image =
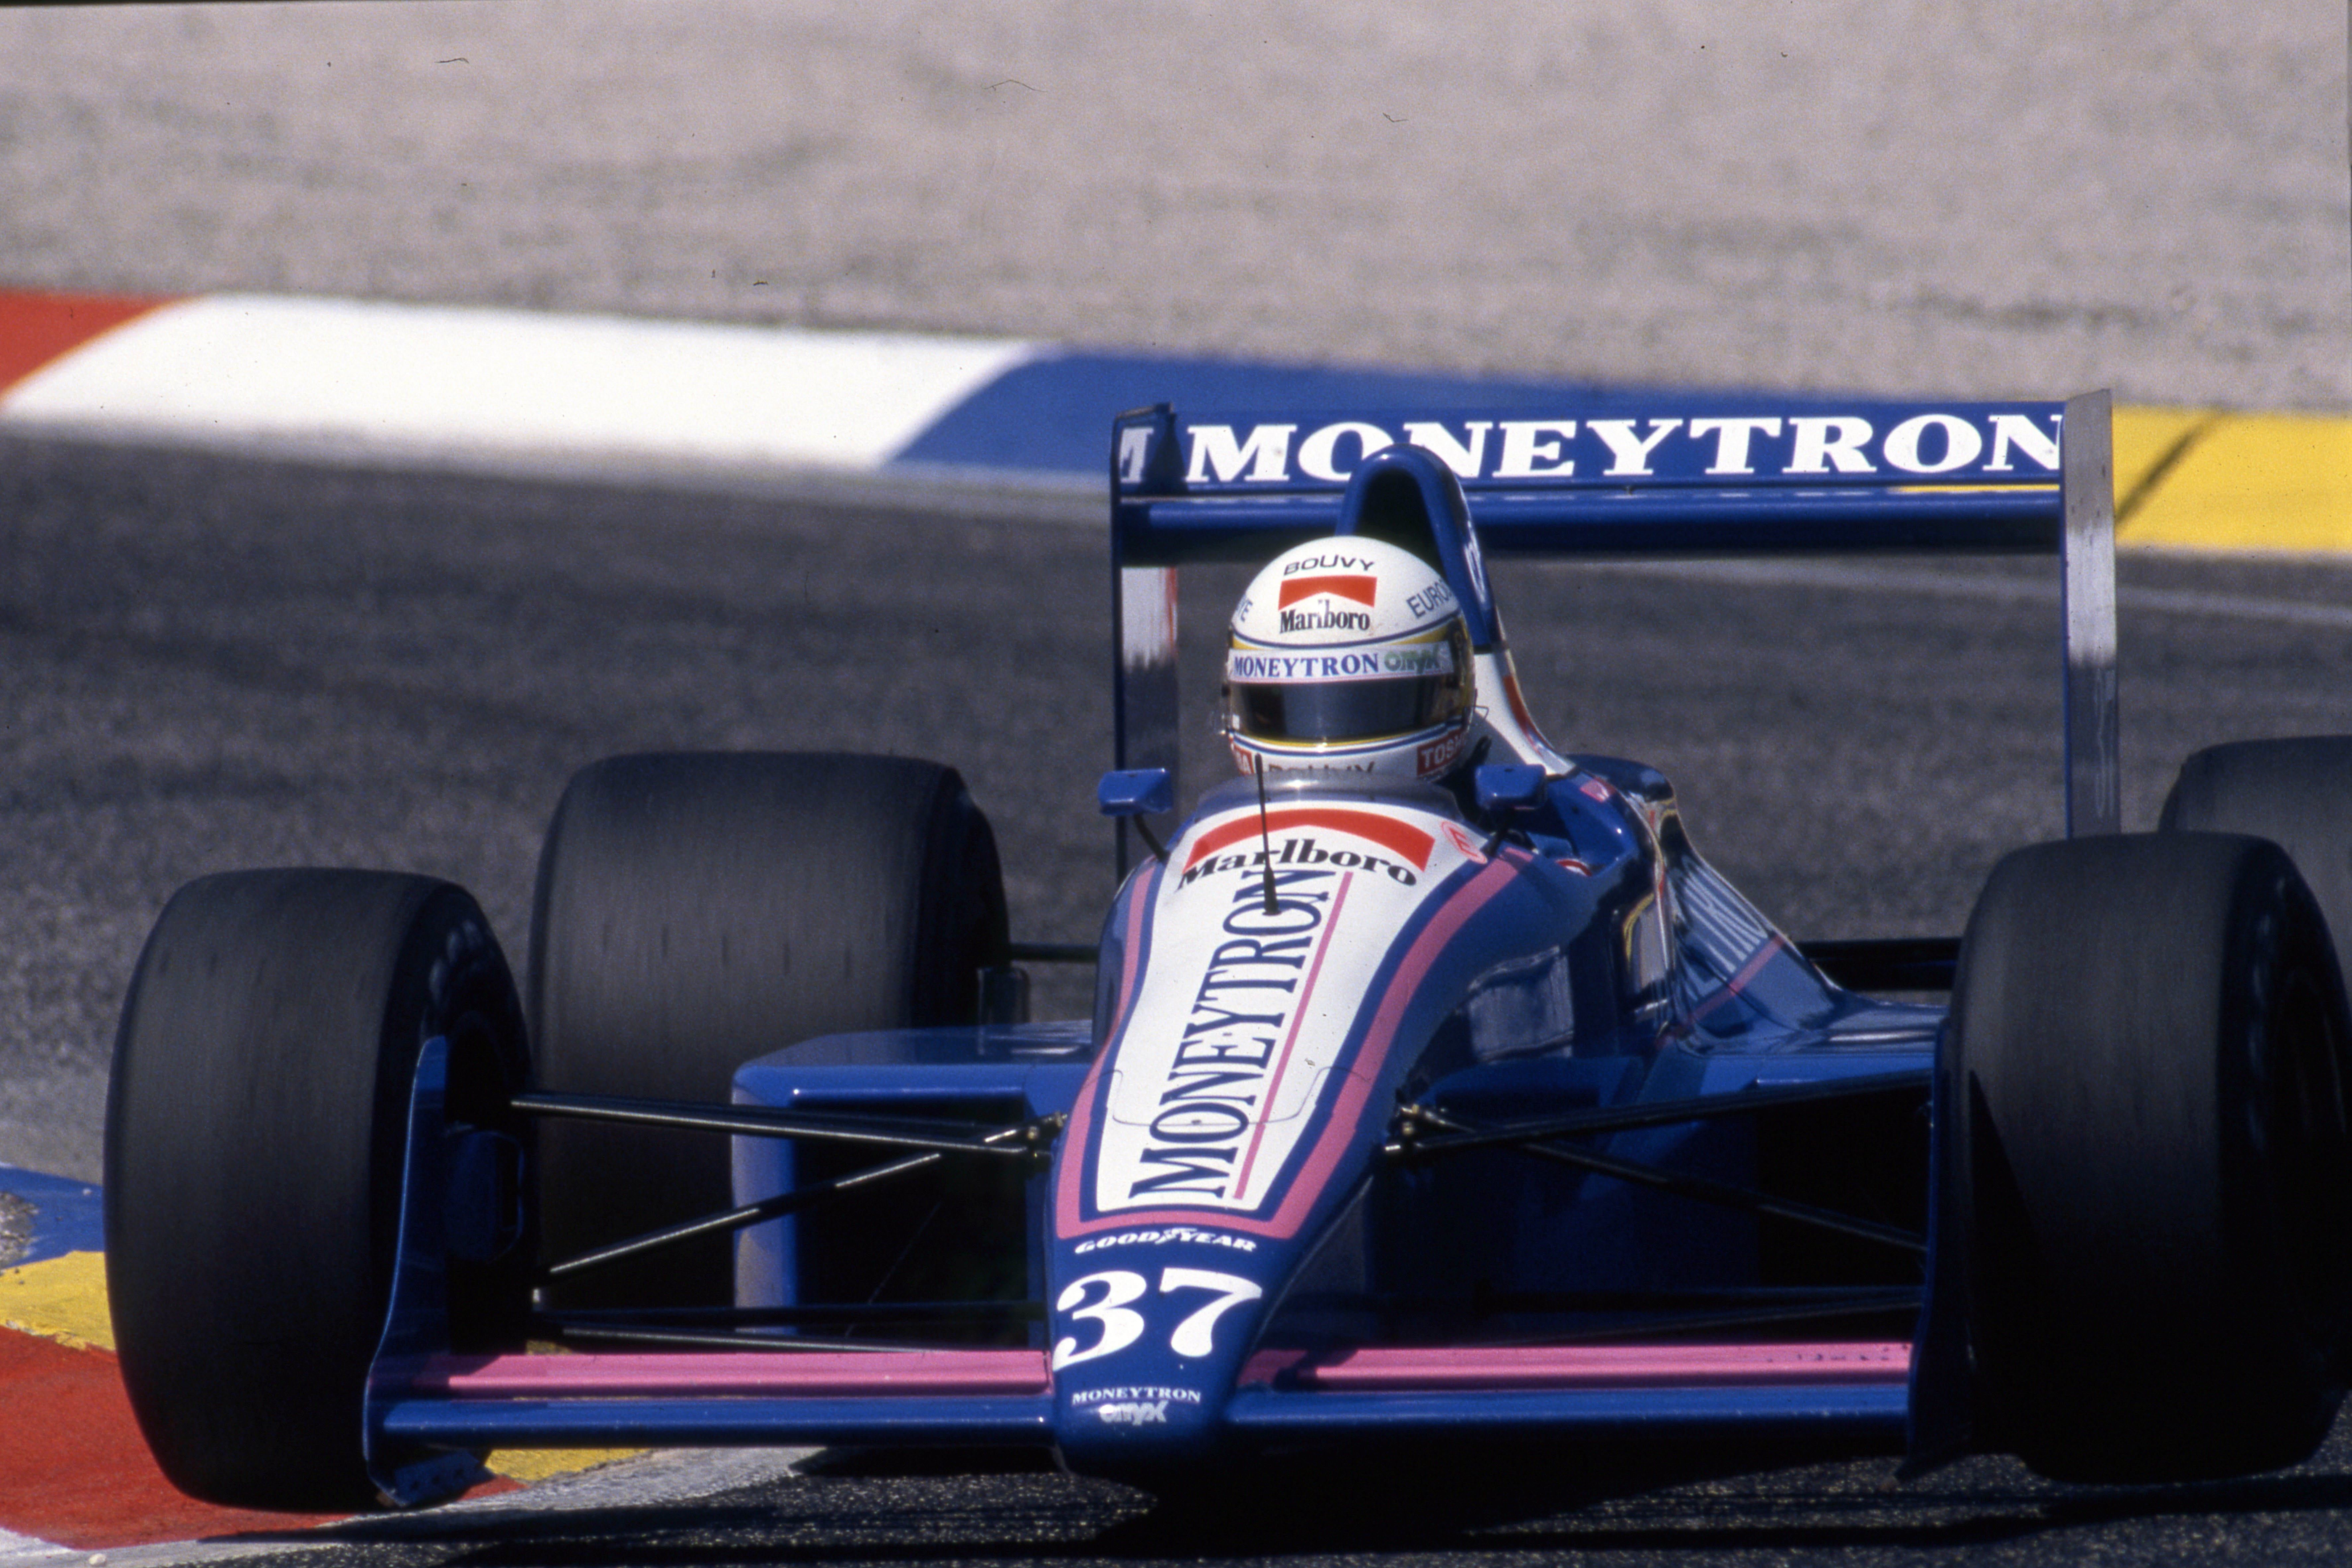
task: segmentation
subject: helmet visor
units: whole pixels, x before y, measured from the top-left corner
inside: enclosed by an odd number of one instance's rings
[[[1347,681],[1229,682],[1227,702],[1234,729],[1256,739],[1301,742],[1347,742],[1410,733],[1433,726],[1461,710],[1459,676],[1449,670],[1427,675]]]
[[[1415,733],[1460,716],[1467,710],[1468,641],[1458,618],[1442,629],[1384,645],[1291,650],[1266,647],[1235,637],[1225,660],[1228,721],[1232,731],[1261,741],[1318,743],[1351,742]]]

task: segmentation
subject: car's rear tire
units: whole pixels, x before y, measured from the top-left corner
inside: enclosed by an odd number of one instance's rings
[[[2089,838],[2020,849],[1995,867],[1963,943],[1946,1058],[1946,1102],[1958,1116],[1946,1154],[1963,1163],[1944,1190],[1964,1211],[1957,1237],[1972,1314],[1980,1434],[2054,1478],[2096,1480],[2156,1480],[2248,1473],[2300,1460],[2324,1438],[2340,1399],[2352,1308],[2352,1141],[2346,1100],[2352,1025],[2316,906],[2287,857],[2273,844],[2240,836],[2169,834]]]
[[[2245,834],[2270,839],[2287,850],[2315,897],[2331,931],[2340,970],[2352,974],[2352,736],[2323,736],[2239,742],[2205,748],[2185,761],[2165,802],[2158,829]]]
[[[742,1062],[822,1034],[976,1021],[982,968],[1003,961],[1006,915],[992,833],[954,771],[925,761],[847,754],[659,753],[614,757],[584,768],[570,784],[551,822],[539,868],[528,994],[539,1087],[552,1092],[724,1102]],[[540,1215],[551,1262],[728,1205],[730,1152],[723,1137],[550,1119],[540,1129]],[[721,1236],[581,1274],[550,1292],[557,1306],[720,1304],[732,1298],[732,1245]]]
[[[364,1506],[374,1493],[362,1454],[362,1394],[391,1296],[413,1076],[423,1042],[438,1035],[450,1040],[449,1117],[491,1125],[527,1075],[520,1007],[506,962],[472,898],[450,883],[390,873],[293,869],[208,876],[180,889],[157,920],[129,987],[113,1054],[105,1148],[106,1270],[121,1371],[141,1426],[164,1474],[190,1495],[235,1507],[322,1510]],[[529,1248],[519,1244],[499,1259],[449,1266],[452,1329],[461,1349],[520,1346],[528,1299]]]

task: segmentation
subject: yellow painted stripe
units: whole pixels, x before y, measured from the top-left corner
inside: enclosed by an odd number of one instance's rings
[[[2184,437],[2189,437],[2216,417],[2211,411],[2204,410],[2117,405],[2112,414],[2114,489],[2118,510],[2127,509],[2134,495],[2147,486],[2155,468]]]
[[[115,1349],[106,1295],[103,1255],[96,1252],[77,1252],[0,1272],[0,1325],[54,1339],[77,1348]]]
[[[485,1456],[484,1466],[498,1476],[521,1482],[536,1482],[584,1470],[638,1455],[646,1450],[632,1448],[594,1448],[591,1449],[496,1450]]]
[[[2127,407],[2115,412],[2116,488],[2118,505],[2118,543],[2133,546],[2291,552],[2352,552],[2352,418],[2315,415],[2233,414],[2198,410]]]
[[[638,1456],[646,1451],[641,1448],[583,1448],[575,1449],[496,1449],[484,1456],[484,1465],[497,1475],[523,1483],[540,1481]],[[573,1353],[550,1342],[531,1340],[527,1349],[533,1354],[565,1354]]]

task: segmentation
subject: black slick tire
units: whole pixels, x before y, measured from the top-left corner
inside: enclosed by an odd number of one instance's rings
[[[473,900],[459,888],[426,878],[377,872],[293,869],[208,876],[182,889],[163,910],[131,979],[117,1036],[108,1107],[105,1161],[106,1273],[121,1373],[142,1430],[165,1475],[190,1495],[224,1505],[314,1511],[363,1507],[374,1495],[362,1456],[362,1392],[390,1302],[414,1068],[426,1038],[450,1040],[449,1118],[489,1126],[527,1075],[520,1003],[505,960]],[[520,1347],[530,1253],[519,1237],[504,1258],[450,1266],[453,1329],[459,1349]]]
[[[2159,833],[2040,845],[2011,854],[1994,868],[1964,938],[1945,1063],[1945,1104],[1958,1119],[1944,1192],[1962,1222],[1942,1229],[1962,1253],[1937,1265],[1965,1268],[1975,1355],[1979,1435],[2055,1479],[2151,1482],[2248,1473],[2299,1461],[2324,1438],[2344,1391],[2345,1352],[2352,1338],[2352,1145],[2346,1100],[2351,1029],[2336,962],[2310,892],[2275,844],[2239,836]]]
[[[552,1092],[724,1103],[741,1063],[819,1035],[977,1021],[982,968],[1003,961],[1006,917],[993,834],[953,770],[923,761],[851,754],[654,753],[607,758],[575,775],[556,809],[540,862],[527,995],[540,1088]],[[540,1215],[550,1262],[729,1206],[730,1147],[721,1136],[549,1120],[540,1128]],[[561,1307],[722,1305],[732,1299],[732,1241],[719,1236],[586,1272],[550,1287],[550,1303]]]

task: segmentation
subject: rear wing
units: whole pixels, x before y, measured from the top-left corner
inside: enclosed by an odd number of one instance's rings
[[[1454,476],[1469,515],[1430,496],[1427,543],[1472,622],[1473,643],[1509,667],[1481,554],[1597,558],[1901,552],[2057,554],[2062,574],[2066,820],[2069,836],[2119,831],[2110,397],[2104,390],[2059,402],[1853,404],[1848,412],[1774,414],[1711,412],[1705,404],[1554,416],[1533,409],[1360,414],[1181,415],[1165,404],[1115,419],[1111,459],[1116,767],[1178,767],[1177,571],[1186,561],[1264,561],[1294,544],[1334,532],[1379,531],[1362,518],[1373,454],[1400,444],[1419,447]],[[1418,458],[1402,468],[1435,472]]]

